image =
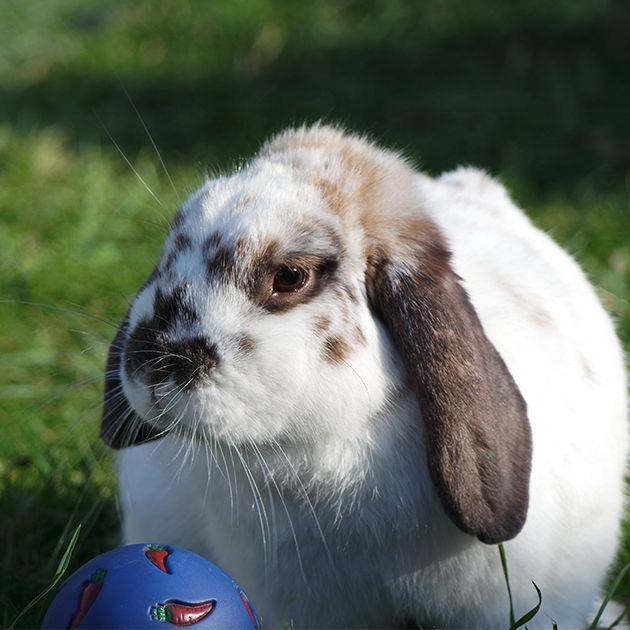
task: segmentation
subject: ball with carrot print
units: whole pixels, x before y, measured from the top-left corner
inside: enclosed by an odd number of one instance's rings
[[[253,608],[243,590],[226,574],[215,565],[198,555],[184,549],[167,545],[149,544],[134,544],[111,550],[86,563],[65,581],[49,607],[42,623],[43,629],[60,628],[152,628],[165,630],[170,626],[191,626],[201,628],[231,628],[247,630],[259,630],[259,625]]]

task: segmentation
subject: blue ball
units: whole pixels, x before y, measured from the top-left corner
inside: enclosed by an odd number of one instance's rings
[[[61,628],[143,628],[166,629],[173,626],[193,626],[197,628],[230,628],[248,630],[260,630],[254,610],[241,588],[227,575],[211,562],[187,550],[167,545],[135,544],[111,550],[86,563],[65,581],[49,607],[42,623],[42,629]]]

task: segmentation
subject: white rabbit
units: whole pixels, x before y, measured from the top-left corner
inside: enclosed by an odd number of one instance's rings
[[[232,175],[207,181],[184,205],[175,218],[159,264],[131,307],[109,353],[102,434],[108,445],[120,449],[119,468],[125,542],[157,542],[183,546],[207,556],[240,582],[267,627],[394,626],[412,622],[426,627],[507,628],[508,597],[496,544],[504,540],[517,617],[537,603],[532,580],[542,589],[543,607],[528,628],[583,628],[617,550],[624,502],[624,474],[628,447],[626,384],[622,352],[610,320],[578,265],[515,207],[502,186],[478,170],[462,168],[435,179],[417,173],[400,157],[337,129],[318,125],[284,132],[267,143],[250,163]]]

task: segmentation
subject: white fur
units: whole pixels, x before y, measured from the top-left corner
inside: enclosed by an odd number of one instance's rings
[[[349,279],[362,297],[349,316],[360,327],[367,341],[338,366],[321,361],[313,318],[328,314],[341,321],[335,298],[326,293],[285,313],[260,315],[240,292],[228,286],[208,286],[196,248],[179,257],[175,269],[178,283],[185,281],[203,318],[194,334],[205,334],[218,345],[224,359],[213,384],[187,395],[165,391],[171,419],[208,424],[216,440],[190,442],[174,435],[120,452],[119,467],[125,542],[157,542],[184,546],[211,558],[243,586],[268,629],[283,623],[314,627],[383,626],[406,619],[442,627],[508,627],[508,599],[497,550],[460,531],[445,515],[428,475],[416,402],[405,384],[403,367],[386,330],[367,308],[362,277],[362,240],[348,237]],[[544,607],[528,628],[584,627],[617,549],[623,508],[623,481],[628,446],[626,384],[621,350],[610,320],[577,264],[514,206],[501,185],[476,169],[459,169],[434,180],[418,174],[415,193],[423,212],[438,224],[453,250],[453,266],[461,278],[486,332],[505,361],[527,403],[534,443],[529,512],[523,531],[505,545],[517,616],[537,602],[532,580],[542,589]],[[212,231],[286,241],[300,237],[291,231],[295,215],[311,217],[347,231],[311,186],[298,179],[284,162],[265,154],[230,177],[207,182],[187,203],[184,231],[198,244]],[[122,374],[126,395],[137,412],[148,419],[154,411],[140,387]],[[256,352],[242,358],[230,344],[234,335],[244,331],[257,340]],[[131,311],[132,324],[149,310],[153,288],[147,287]],[[313,168],[335,168],[317,162],[321,154],[313,153]]]

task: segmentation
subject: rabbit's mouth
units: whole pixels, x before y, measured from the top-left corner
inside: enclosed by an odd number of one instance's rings
[[[202,374],[205,365],[189,368],[186,361],[186,369],[190,375],[186,378],[172,366],[167,365],[170,357],[166,357],[162,363],[163,370],[146,369],[133,375],[123,374],[122,383],[124,394],[139,423],[147,430],[165,435],[171,433],[190,438],[196,438],[200,432],[206,433],[211,432],[209,418],[214,418],[215,414],[207,410],[216,410],[218,394],[217,386],[210,374]],[[199,374],[198,379],[194,378],[194,374]],[[182,361],[182,354],[177,361]]]

